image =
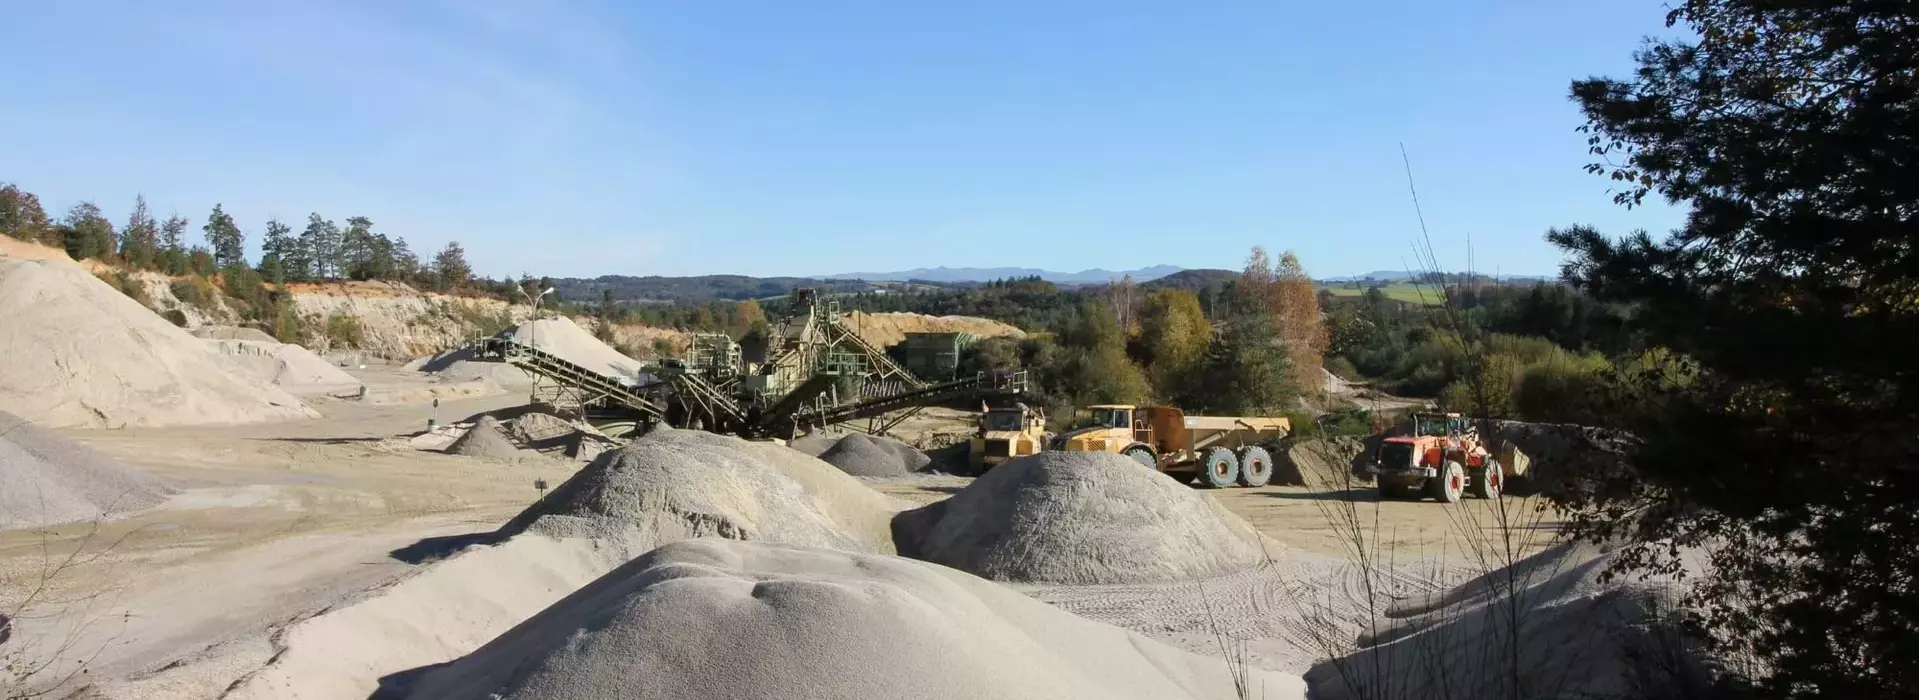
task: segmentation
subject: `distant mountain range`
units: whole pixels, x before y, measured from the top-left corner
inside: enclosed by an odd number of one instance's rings
[[[1115,271],[1102,269],[1092,269],[1075,272],[1063,272],[1029,268],[1000,267],[996,268],[963,268],[935,267],[893,272],[861,272],[826,275],[826,279],[877,281],[921,281],[947,283],[982,282],[1000,279],[1021,278],[1037,276],[1043,280],[1059,284],[1103,284],[1130,275],[1135,282],[1148,282],[1179,272],[1184,268],[1170,265],[1158,265],[1132,270]]]
[[[1378,270],[1358,275],[1340,276],[1321,278],[1320,282],[1350,282],[1368,280],[1387,282],[1403,281],[1413,279],[1416,275],[1403,270]],[[1496,277],[1500,282],[1514,283],[1558,280],[1556,275],[1501,274]],[[1476,275],[1491,281],[1496,275],[1480,270]],[[1447,272],[1448,277],[1462,274],[1458,272]]]

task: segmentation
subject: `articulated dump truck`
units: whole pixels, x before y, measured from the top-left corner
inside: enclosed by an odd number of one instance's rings
[[[1273,452],[1276,444],[1290,434],[1290,422],[1285,418],[1190,416],[1175,407],[1108,405],[1090,407],[1094,425],[1060,435],[1054,440],[1053,449],[1068,451],[1095,451],[1122,454],[1149,468],[1182,478],[1196,478],[1201,486],[1222,489],[1237,484],[1250,487],[1267,485],[1273,477]]]

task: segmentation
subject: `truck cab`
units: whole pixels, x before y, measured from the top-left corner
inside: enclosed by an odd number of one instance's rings
[[[1019,402],[1008,406],[985,408],[980,414],[977,432],[970,442],[969,460],[975,471],[982,471],[1014,458],[1038,453],[1046,447],[1045,417],[1043,412]]]

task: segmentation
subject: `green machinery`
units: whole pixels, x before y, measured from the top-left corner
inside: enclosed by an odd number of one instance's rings
[[[697,334],[685,359],[669,359],[650,366],[638,377],[610,377],[589,371],[552,354],[502,337],[473,340],[476,359],[511,362],[556,388],[533,398],[581,415],[615,435],[650,422],[748,436],[789,437],[815,427],[867,420],[866,431],[880,435],[927,406],[965,398],[1016,396],[1024,391],[1024,374],[953,376],[929,384],[842,324],[837,302],[819,299],[811,289],[794,292],[794,313],[773,327],[763,362],[746,362],[740,346],[724,334]]]

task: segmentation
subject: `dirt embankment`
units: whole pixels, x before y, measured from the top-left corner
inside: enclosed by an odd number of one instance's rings
[[[329,322],[339,327],[358,324],[358,348],[368,356],[397,361],[433,354],[472,338],[493,333],[527,319],[531,308],[496,300],[461,297],[420,291],[404,284],[368,281],[289,285],[296,311],[308,326],[316,350],[330,350],[341,344],[328,337]]]
[[[844,315],[843,323],[869,342],[883,348],[903,342],[907,333],[918,332],[966,332],[982,337],[1000,337],[1021,338],[1026,334],[1012,325],[989,319],[964,316],[933,316],[915,313],[895,312],[869,313],[856,311]]]

